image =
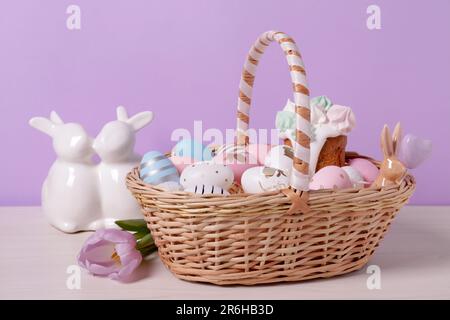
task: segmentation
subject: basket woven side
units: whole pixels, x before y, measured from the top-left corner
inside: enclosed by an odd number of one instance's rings
[[[311,209],[310,213],[286,214],[291,204],[288,198],[281,191],[253,195],[237,194],[226,197],[194,197],[186,192],[168,193],[143,183],[135,170],[128,175],[127,182],[129,188],[141,205],[145,218],[157,245],[159,254],[165,265],[178,277],[185,280],[207,282],[221,285],[236,284],[248,285],[286,281],[296,281],[324,277],[330,277],[359,269],[366,264],[398,211],[408,200],[414,190],[415,184],[413,177],[409,175],[400,186],[383,189],[366,189],[326,190],[310,192],[309,205]]]

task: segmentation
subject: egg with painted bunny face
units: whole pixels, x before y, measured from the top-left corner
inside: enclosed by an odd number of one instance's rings
[[[241,184],[244,192],[249,193],[259,193],[283,189],[289,187],[289,174],[285,171],[273,168],[261,166],[257,166],[249,169],[244,172],[241,179]]]
[[[195,186],[204,185],[214,186],[222,188],[227,191],[232,185],[234,179],[234,175],[232,170],[226,165],[222,164],[218,164],[211,162],[197,162],[186,167],[182,172],[180,178],[180,182],[184,189],[195,188]]]

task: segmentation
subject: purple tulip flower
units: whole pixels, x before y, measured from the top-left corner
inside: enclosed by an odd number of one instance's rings
[[[94,275],[105,276],[115,280],[123,281],[127,280],[132,273],[140,264],[142,260],[142,255],[136,248],[136,241],[134,236],[128,232],[115,229],[99,229],[86,240],[78,256],[78,264]]]

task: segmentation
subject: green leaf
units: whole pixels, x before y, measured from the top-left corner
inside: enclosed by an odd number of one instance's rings
[[[146,234],[141,240],[138,241],[136,248],[139,250],[149,246],[154,245],[154,241],[150,233]]]
[[[134,236],[136,240],[140,240],[142,238],[146,235],[150,233],[150,232],[151,231],[146,228],[145,230],[141,230],[135,233],[134,232]]]
[[[130,220],[121,220],[115,221],[116,224],[123,229],[129,231],[135,231],[137,232],[148,229],[146,223],[144,219],[132,219]]]

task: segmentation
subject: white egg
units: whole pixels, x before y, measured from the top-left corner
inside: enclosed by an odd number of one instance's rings
[[[264,167],[261,174],[260,183],[264,191],[270,191],[284,189],[289,187],[289,182],[290,178],[288,172],[283,170],[268,167]]]
[[[229,192],[220,187],[216,186],[206,185],[201,184],[203,185],[196,185],[196,186],[185,189],[186,192],[189,192],[194,193],[200,195],[211,195],[228,196]]]
[[[234,177],[233,171],[226,165],[222,164],[218,164],[211,162],[197,162],[186,167],[182,172],[180,178],[180,182],[184,189],[192,188],[199,185],[203,185],[216,186],[228,190],[231,186],[233,182]]]
[[[264,163],[266,167],[278,169],[290,173],[292,168],[293,160],[293,148],[289,146],[283,145],[279,145],[272,148],[267,155]]]
[[[261,167],[254,167],[246,170],[242,176],[241,183],[244,192],[249,193],[258,193],[283,189],[289,187],[289,174],[285,171],[273,168],[265,167],[259,166]]]
[[[350,180],[353,185],[354,188],[363,188],[365,184],[364,181],[363,177],[361,175],[358,170],[351,166],[343,166],[345,167],[341,167],[347,174],[349,176]]]
[[[245,193],[259,193],[263,192],[263,190],[259,182],[260,182],[261,173],[263,168],[262,166],[257,166],[259,167],[253,167],[248,169],[242,174],[241,181],[241,185]]]

